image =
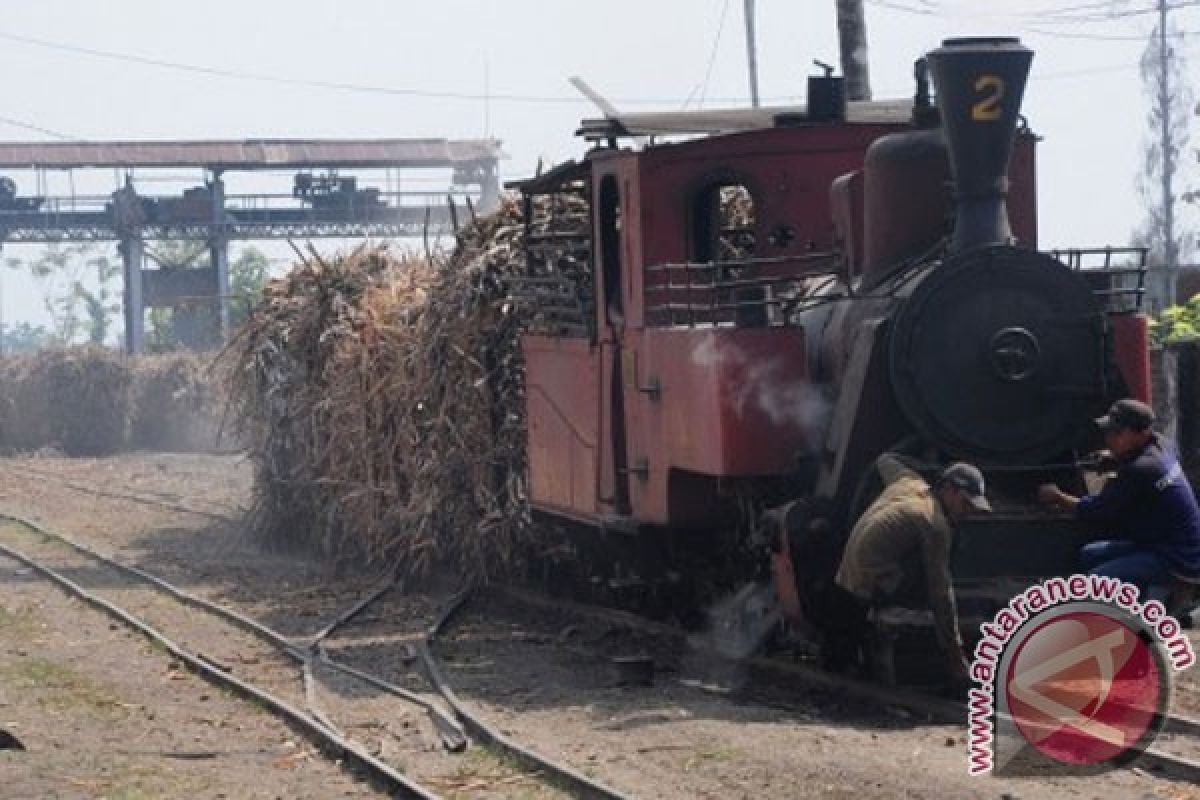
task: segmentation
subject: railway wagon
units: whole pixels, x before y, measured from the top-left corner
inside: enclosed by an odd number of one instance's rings
[[[1038,249],[1036,137],[1018,113],[1033,54],[1014,38],[950,39],[917,63],[914,98],[902,102],[844,103],[838,78],[811,77],[808,108],[619,116],[585,122],[581,133],[595,144],[585,157],[523,182],[528,273],[519,291],[540,308],[538,328],[524,336],[531,500],[538,512],[570,523],[574,551],[608,553],[591,582],[651,595],[688,577],[746,575],[770,559],[785,611],[798,616],[808,590],[831,577],[845,534],[874,491],[871,464],[881,452],[900,447],[932,466],[967,459],[984,469],[996,514],[967,519],[957,537],[951,569],[961,595],[998,603],[1023,580],[1072,571],[1085,530],[1033,503],[1033,487],[1050,479],[1083,490],[1080,456],[1093,444],[1087,422],[1117,396],[1149,397],[1146,318],[1139,313],[1145,254],[1105,247],[1045,253]]]

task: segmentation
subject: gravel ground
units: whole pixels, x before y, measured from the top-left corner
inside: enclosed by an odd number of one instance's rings
[[[828,691],[751,683],[737,666],[644,634],[632,634],[613,625],[530,611],[493,598],[471,607],[443,638],[439,649],[458,693],[481,708],[506,732],[556,758],[590,766],[599,776],[646,798],[815,797],[877,798],[900,797],[1123,798],[1200,796],[1196,787],[1163,782],[1144,772],[1124,771],[1087,779],[977,779],[966,775],[964,731],[961,727],[928,723],[900,709],[879,709]],[[610,659],[632,655],[651,656],[657,675],[653,687],[622,686]]]
[[[236,509],[248,496],[244,465],[225,457],[134,455],[108,461],[35,460],[31,464],[10,460],[0,464],[0,510],[15,513],[159,575],[196,594],[240,610],[289,636],[310,637],[379,583],[377,579],[337,571],[306,558],[261,551],[233,520],[166,509],[112,495],[129,493],[191,508]],[[342,732],[415,780],[448,797],[502,797],[557,798],[562,793],[478,747],[461,754],[447,753],[425,711],[318,665],[316,707],[334,719]],[[272,649],[202,613],[181,608],[168,599],[68,549],[29,534],[23,526],[0,524],[0,539],[51,565],[154,625],[185,646],[300,708],[305,697],[298,667]],[[422,631],[450,590],[431,585],[415,598],[384,598],[348,632],[329,639],[327,651],[336,659],[362,663],[360,648],[370,643],[371,622],[401,613],[411,634]],[[144,797],[351,797],[357,790],[344,789],[345,780],[310,780],[304,788],[289,789],[265,776],[260,764],[228,778],[229,791],[184,785],[146,789]],[[387,676],[431,697],[428,687],[393,654]],[[34,729],[37,709],[15,702],[8,711],[13,730]],[[305,760],[318,756],[306,740],[249,704],[242,711],[259,716],[305,748]],[[3,797],[50,797],[62,789],[59,777],[48,771],[38,789]],[[62,796],[124,797],[100,777],[91,778],[95,788]],[[171,660],[155,665],[130,663],[132,671],[161,671]],[[195,762],[197,774],[218,769],[210,758]],[[104,753],[102,742],[81,738],[89,751]],[[396,639],[400,625],[374,644],[377,648]],[[0,602],[8,602],[8,585],[0,574]],[[58,469],[76,488],[47,477]],[[58,590],[26,576],[49,596]],[[328,759],[318,759],[333,774],[339,771]],[[259,742],[252,746],[267,753],[272,742]],[[103,490],[102,494],[81,491],[84,485]],[[80,605],[75,613],[93,614]],[[0,629],[0,644],[8,643]]]
[[[898,709],[881,709],[801,687],[747,687],[736,669],[649,637],[489,600],[469,607],[444,636],[437,649],[459,694],[512,736],[640,798],[823,797],[1200,798],[1200,788],[1128,770],[1091,779],[976,779],[967,777],[963,728],[926,723]],[[8,564],[0,564],[0,678],[22,651],[67,666],[83,687],[99,686],[119,699],[110,720],[85,699],[48,727],[34,691],[13,692],[14,679],[0,681],[0,719],[59,741],[52,764],[26,754],[0,753],[0,775],[19,774],[16,797],[375,797],[375,791],[324,759],[284,726],[184,673],[177,678],[165,657]],[[21,514],[142,566],[211,599],[236,607],[290,635],[311,634],[377,583],[369,570],[350,571],[295,555],[261,551],[239,523],[238,510],[248,504],[251,476],[248,463],[231,456],[133,454],[107,460],[11,459],[0,461],[0,510]],[[331,654],[420,692],[430,689],[408,666],[408,649],[455,587],[451,579],[390,594],[328,643]],[[474,748],[437,769],[422,768],[448,797],[541,797],[554,795],[508,765]],[[345,729],[382,754],[404,761],[403,743],[427,730],[425,720],[383,711],[331,678],[321,699],[345,713]],[[610,657],[648,654],[656,663],[655,684],[648,687],[618,685]],[[141,742],[127,750],[223,749],[220,757],[114,756],[113,741]],[[205,516],[78,490],[85,485],[111,493],[130,493],[207,512]],[[1178,698],[1184,710],[1200,710],[1195,671],[1181,676]],[[444,758],[429,740],[431,759]],[[162,724],[146,724],[147,712]]]
[[[343,770],[275,718],[192,675],[144,639],[68,597],[14,562],[0,557],[0,726],[18,737],[27,751],[0,751],[0,794],[13,800],[48,800],[52,798],[231,798],[382,798],[388,796]]]

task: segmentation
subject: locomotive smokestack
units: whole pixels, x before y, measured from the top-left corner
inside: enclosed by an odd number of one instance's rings
[[[1009,182],[1007,176],[1017,120],[1033,54],[1015,38],[950,38],[928,56],[951,162],[951,169],[955,184],[956,215],[951,252],[956,253],[982,246],[1011,243],[1012,237],[1006,205]]]

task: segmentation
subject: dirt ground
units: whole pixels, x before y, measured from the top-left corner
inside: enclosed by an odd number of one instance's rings
[[[639,798],[943,798],[1200,798],[1200,789],[1134,769],[1086,779],[978,779],[967,777],[963,728],[927,723],[899,709],[880,709],[800,686],[765,693],[746,683],[736,669],[659,642],[552,614],[537,614],[490,599],[471,603],[445,634],[438,651],[459,694],[514,738]],[[180,669],[170,657],[6,559],[0,559],[0,725],[24,741],[26,752],[0,751],[0,796],[16,798],[314,798],[387,796],[323,754],[277,719]],[[247,613],[288,635],[311,634],[364,594],[378,576],[260,549],[239,521],[250,495],[250,466],[235,456],[134,454],[106,460],[12,459],[0,460],[0,511],[25,516]],[[347,733],[449,797],[561,797],[475,747],[458,757],[440,751],[420,713],[383,709],[329,680],[324,691]],[[328,643],[330,654],[419,692],[430,688],[410,667],[405,645],[419,636],[454,587],[451,580],[390,594]],[[650,654],[657,668],[653,686],[621,686],[609,662],[612,656]],[[1178,699],[1190,711],[1200,697],[1195,671],[1181,676]],[[110,495],[123,492],[207,513],[195,514]],[[186,624],[144,601],[145,614],[163,613],[164,624]],[[220,658],[232,660],[238,651],[227,646]]]

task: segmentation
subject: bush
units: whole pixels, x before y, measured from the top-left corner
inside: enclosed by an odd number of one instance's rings
[[[1169,307],[1163,310],[1159,318],[1151,321],[1151,333],[1153,341],[1157,344],[1168,344],[1200,338],[1200,294],[1196,294],[1184,304]]]

